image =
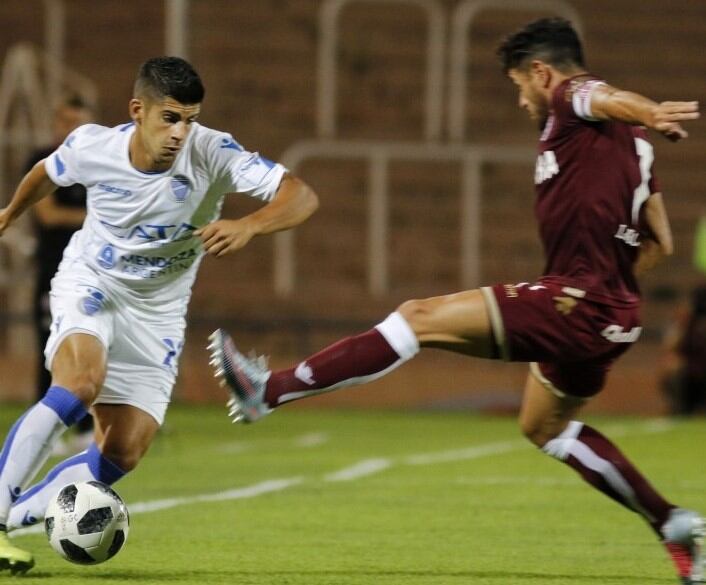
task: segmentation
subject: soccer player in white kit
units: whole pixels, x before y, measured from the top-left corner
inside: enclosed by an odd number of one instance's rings
[[[175,379],[185,328],[185,315],[197,269],[205,253],[219,256],[239,250],[254,236],[294,227],[307,219],[319,205],[315,192],[280,165],[243,149],[231,136],[196,123],[205,91],[198,75],[186,61],[171,56],[147,60],[140,68],[129,107],[132,122],[112,128],[90,124],[77,128],[50,157],[38,163],[22,180],[9,205],[0,212],[0,234],[30,206],[59,187],[81,182],[87,189],[87,217],[82,229],[73,236],[51,287],[52,330],[45,352],[53,383],[42,400],[27,411],[10,430],[0,456],[0,568],[23,573],[35,564],[31,553],[9,543],[7,531],[41,521],[49,497],[69,482],[98,480],[111,485],[138,464],[163,421]],[[96,440],[86,451],[59,463],[35,486],[26,488],[49,455],[53,443],[68,427],[81,419],[92,406],[96,421]],[[225,193],[245,194],[267,203],[256,212],[236,220],[218,220]]]

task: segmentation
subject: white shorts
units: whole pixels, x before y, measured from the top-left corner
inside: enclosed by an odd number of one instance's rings
[[[163,302],[153,294],[145,295],[101,278],[93,269],[78,261],[65,259],[52,282],[50,297],[52,320],[50,335],[45,350],[46,365],[49,370],[60,343],[70,334],[81,333],[95,336],[107,350],[107,370],[105,382],[96,400],[95,404],[128,404],[147,412],[161,425],[170,399],[177,372],[178,361],[183,345],[187,298]]]

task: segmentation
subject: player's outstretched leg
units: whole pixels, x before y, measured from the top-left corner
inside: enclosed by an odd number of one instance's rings
[[[704,533],[704,522],[697,512],[678,508],[664,498],[637,469],[617,446],[600,432],[586,424],[573,419],[586,401],[560,393],[533,365],[533,374],[528,379],[520,419],[524,434],[544,452],[571,467],[591,486],[645,519],[665,546],[675,566],[681,583],[687,585],[702,583],[703,566],[701,549]]]
[[[296,367],[276,372],[268,370],[262,358],[247,358],[239,352],[228,334],[221,330],[215,331],[210,337],[211,364],[222,384],[228,388],[232,395],[229,405],[234,422],[254,422],[271,411],[275,407],[287,402],[344,387],[371,381],[386,374],[414,356],[419,350],[419,343],[415,334],[407,321],[399,312],[394,312],[374,328],[361,334],[343,339],[301,362]]]

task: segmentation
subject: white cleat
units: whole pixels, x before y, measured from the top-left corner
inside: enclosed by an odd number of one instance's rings
[[[229,335],[225,331],[218,329],[209,336],[210,341],[208,348],[211,353],[210,365],[214,368],[214,374],[222,387],[226,387],[231,393],[231,397],[228,402],[229,416],[234,423],[240,422],[247,423],[253,422],[268,414],[271,410],[265,402],[265,388],[271,372],[267,367],[267,363],[264,357],[246,357],[238,351]]]
[[[674,563],[681,581],[682,585],[695,585],[705,583],[704,570],[704,561],[702,550],[706,529],[704,519],[695,511],[676,508],[671,511],[668,519],[662,528],[662,533],[664,537],[664,544]]]

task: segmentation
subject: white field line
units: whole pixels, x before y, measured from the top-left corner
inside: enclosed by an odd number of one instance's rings
[[[303,478],[297,477],[295,478],[269,480],[250,486],[232,489],[214,493],[151,501],[132,504],[129,509],[131,514],[147,513],[193,503],[245,499],[256,497],[265,494],[284,490],[302,483]]]
[[[256,484],[209,494],[205,494],[132,503],[129,506],[129,512],[131,516],[137,514],[148,513],[201,502],[207,502],[231,500],[247,499],[274,492],[281,491],[302,483],[303,477],[269,480]],[[35,526],[16,530],[10,533],[11,537],[44,532],[44,527],[42,523]]]
[[[324,476],[324,481],[333,482],[349,481],[357,479],[377,473],[389,468],[393,465],[392,460],[384,458],[378,458],[363,460],[351,466],[342,469],[336,472],[330,473]]]
[[[328,474],[323,478],[327,481],[350,481],[378,473],[396,465],[429,465],[448,462],[470,460],[517,451],[533,449],[532,445],[526,440],[519,439],[499,442],[475,445],[464,448],[436,452],[415,454],[406,456],[397,461],[393,459],[381,458],[364,460],[336,472]],[[636,429],[621,425],[609,426],[606,432],[607,436],[622,437],[637,434],[649,434],[669,431],[676,424],[666,419],[656,419],[642,424]]]
[[[309,433],[296,438],[293,443],[296,447],[307,448],[318,446],[324,444],[328,442],[330,438],[327,433],[319,432],[315,432],[313,433]]]
[[[456,461],[477,459],[482,457],[527,449],[531,447],[526,441],[515,440],[477,445],[464,448],[437,452],[408,455],[396,461],[388,458],[365,459],[353,465],[324,476],[324,480],[330,482],[350,481],[378,473],[397,465],[428,465]],[[131,514],[147,513],[195,503],[244,499],[256,497],[264,494],[287,490],[304,482],[306,478],[297,477],[293,478],[267,480],[253,485],[214,493],[133,503],[128,506]],[[647,422],[636,428],[617,426],[607,429],[607,436],[628,436],[666,432],[676,425],[670,421],[658,420]],[[40,533],[44,531],[43,523],[36,526],[13,531],[11,537]]]
[[[278,443],[280,444],[284,441],[278,440],[263,440],[259,442],[255,441],[236,441],[219,445],[216,449],[217,452],[227,454],[237,454],[254,450],[265,445],[271,446]],[[330,438],[327,433],[319,432],[311,432],[293,438],[287,441],[288,444],[298,448],[309,448],[321,445],[327,443]]]
[[[529,445],[527,441],[516,440],[476,445],[464,448],[431,453],[410,455],[403,458],[401,462],[407,465],[427,465],[439,463],[476,459],[482,457],[528,449]]]

